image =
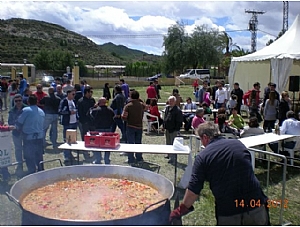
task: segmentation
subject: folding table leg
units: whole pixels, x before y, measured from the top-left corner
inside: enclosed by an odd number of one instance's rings
[[[175,163],[174,164],[175,168],[174,179],[174,186],[176,189],[177,185],[177,155],[176,153],[174,159],[175,157]]]

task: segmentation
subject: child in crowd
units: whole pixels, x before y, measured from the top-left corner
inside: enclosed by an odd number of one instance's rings
[[[199,102],[199,88],[198,86],[194,92],[195,98],[196,103],[197,102]]]
[[[202,107],[204,110],[204,114],[212,114],[212,112],[207,103],[205,102],[202,103]]]
[[[231,98],[229,101],[228,107],[230,111],[230,114],[232,114],[232,110],[235,106],[236,108],[237,102],[237,96],[233,94],[232,93]]]

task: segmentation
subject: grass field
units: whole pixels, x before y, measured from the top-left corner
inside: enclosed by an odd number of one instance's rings
[[[201,193],[201,197],[195,204],[195,211],[183,218],[183,225],[210,225],[208,226],[216,225],[214,210],[214,198],[207,183]],[[290,222],[294,225],[300,225],[300,199],[299,195],[300,183],[299,169],[288,167],[286,194],[286,199],[288,199],[288,208],[284,210],[283,216],[285,222]],[[0,181],[0,225],[21,225],[21,217],[19,208],[7,199],[5,192],[10,190],[11,186],[20,178],[14,174],[14,167],[9,167],[12,177],[9,182]],[[280,200],[281,191],[282,167],[279,165],[272,165],[270,175],[270,186],[266,189],[266,165],[258,164],[255,172],[264,190],[271,199]],[[174,181],[174,165],[168,164],[163,155],[144,155],[144,159],[158,164],[161,166],[159,173]],[[143,134],[142,140],[143,144],[165,144],[165,139],[163,134],[158,135],[154,133],[149,135]],[[64,159],[61,151],[57,149],[52,149],[50,142],[45,151],[44,160],[50,160],[56,158]],[[178,182],[183,173],[187,163],[187,157],[178,155]],[[128,165],[125,162],[127,158],[116,153],[111,153],[111,164],[124,165]],[[178,88],[184,100],[189,96],[194,99],[192,86],[182,86]],[[278,225],[279,221],[279,208],[271,208],[270,211],[272,225]],[[159,102],[165,102],[174,87],[163,87],[161,93],[162,98]],[[139,91],[142,99],[146,98],[145,87],[136,87],[135,89]],[[184,138],[184,143],[188,146],[189,140],[188,133],[182,130],[182,134]],[[94,96],[96,100],[102,95],[102,90],[94,90]],[[58,163],[48,163],[44,165],[46,169],[57,167]],[[62,143],[62,128],[59,124],[59,132],[58,141]],[[81,164],[88,164],[93,160],[84,161],[83,156],[80,155]],[[184,191],[179,190],[182,199]],[[7,112],[4,113],[5,119],[7,121]],[[174,199],[170,204],[174,205]]]

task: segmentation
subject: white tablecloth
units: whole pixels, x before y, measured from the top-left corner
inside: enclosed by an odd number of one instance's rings
[[[117,152],[129,152],[140,153],[161,154],[171,154],[186,155],[190,154],[190,150],[189,146],[184,146],[184,150],[173,150],[173,146],[172,145],[168,145],[146,144],[125,144],[121,143],[118,147],[114,149],[110,148],[101,148],[85,147],[84,141],[78,141],[76,142],[78,143],[69,145],[70,144],[66,143],[63,144],[58,147],[59,149],[87,151],[97,151],[102,152],[106,151]]]

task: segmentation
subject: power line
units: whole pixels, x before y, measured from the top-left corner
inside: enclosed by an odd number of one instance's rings
[[[105,38],[158,38],[163,36],[167,34],[132,34],[128,35],[124,34],[98,34],[98,35],[93,34],[91,35],[85,35],[88,37]]]
[[[105,38],[157,38],[162,37],[168,35],[166,34],[87,34],[89,35],[84,35],[88,37]],[[246,29],[238,29],[240,30],[236,30],[224,31],[227,32],[234,32],[249,31]]]
[[[257,30],[272,36],[277,37],[277,36],[267,32],[263,31],[259,29],[257,29]]]

